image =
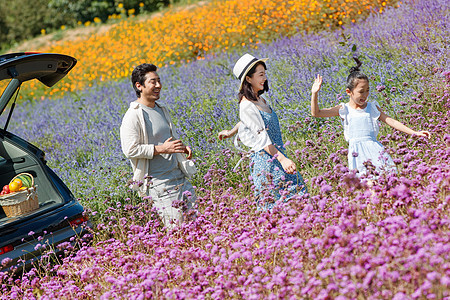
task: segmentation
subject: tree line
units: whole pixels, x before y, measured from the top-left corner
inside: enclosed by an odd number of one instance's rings
[[[113,16],[125,17],[131,15],[135,15],[143,13],[156,11],[171,4],[182,2],[196,2],[191,0],[108,0],[35,0],[31,1],[27,0],[0,0],[0,51],[4,52],[18,43],[30,39],[39,35],[56,31],[62,28],[71,28],[85,24],[88,22],[103,23]]]

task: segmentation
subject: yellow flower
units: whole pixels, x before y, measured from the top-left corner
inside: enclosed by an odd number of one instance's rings
[[[258,44],[267,43],[281,36],[290,36],[300,31],[310,31],[336,27],[350,22],[355,23],[361,17],[369,15],[375,7],[381,6],[380,13],[387,7],[398,3],[393,0],[239,0],[229,0],[225,1],[206,1],[200,5],[194,5],[190,9],[168,8],[161,14],[155,14],[146,19],[128,18],[121,19],[125,12],[123,2],[116,5],[122,13],[110,15],[107,19],[120,19],[107,30],[72,40],[63,40],[44,46],[36,51],[63,53],[77,58],[79,63],[64,80],[68,84],[58,86],[50,90],[39,90],[39,94],[59,96],[68,91],[75,91],[101,80],[114,80],[129,76],[130,66],[136,65],[144,61],[150,61],[161,66],[182,61],[186,62],[203,59],[206,53],[212,54],[236,48],[248,47],[257,48]],[[40,89],[39,85],[31,83],[27,86],[28,93]],[[136,13],[133,8],[126,12],[130,15]],[[94,18],[93,23],[101,23],[100,18]],[[83,23],[86,27],[91,25],[90,21]],[[140,2],[138,7],[144,7],[144,3]],[[41,29],[41,34],[46,34],[45,29]],[[161,43],[154,43],[158,39]]]

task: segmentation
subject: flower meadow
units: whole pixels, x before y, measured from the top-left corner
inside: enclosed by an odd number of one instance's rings
[[[202,2],[184,9],[173,7],[158,15],[146,19],[132,18],[115,24],[108,30],[69,41],[62,40],[35,50],[42,52],[50,52],[63,53],[76,57],[80,63],[72,72],[72,77],[68,77],[56,87],[50,90],[40,88],[38,84],[32,83],[28,93],[30,97],[58,96],[68,91],[76,91],[93,83],[129,77],[134,66],[146,61],[152,61],[158,64],[173,64],[181,60],[186,61],[201,59],[209,54],[247,45],[257,49],[258,44],[267,42],[278,36],[290,36],[294,34],[316,30],[320,28],[332,28],[354,22],[361,17],[376,12],[383,12],[386,6],[394,4],[397,0],[325,0],[321,1],[239,0],[216,0]]]
[[[135,96],[128,79],[98,83],[60,98],[24,103],[16,108],[9,130],[43,148],[50,166],[58,173],[84,205],[93,223],[91,243],[78,242],[77,250],[70,244],[61,245],[67,257],[55,257],[51,248],[40,264],[18,278],[0,273],[1,299],[353,299],[450,299],[450,181],[450,115],[449,6],[445,0],[417,0],[385,11],[337,30],[283,37],[251,47],[232,50],[187,63],[163,66],[159,71],[163,86],[161,101],[169,107],[183,140],[193,148],[195,161],[200,171],[192,180],[198,195],[197,219],[169,231],[164,229],[151,208],[151,199],[141,200],[127,188],[131,168],[120,150],[119,131],[122,116]],[[232,141],[217,141],[217,132],[238,122],[237,83],[231,72],[233,64],[245,50],[259,57],[268,57],[269,102],[279,116],[289,156],[294,159],[308,187],[310,194],[278,205],[271,211],[257,211],[246,160],[236,171],[232,170],[242,154],[232,147]],[[347,146],[339,119],[312,119],[309,111],[311,87],[315,74],[320,73],[325,81],[318,101],[323,108],[345,101],[345,78],[356,55],[363,63],[362,70],[370,77],[371,99],[379,102],[386,113],[414,129],[430,130],[431,139],[408,136],[383,125],[379,137],[397,164],[398,174],[382,175],[371,189],[346,167]]]

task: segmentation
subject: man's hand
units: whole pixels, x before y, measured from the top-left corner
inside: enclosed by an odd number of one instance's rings
[[[193,155],[193,153],[190,147],[188,146],[185,147],[185,152],[183,153],[187,154],[186,158],[189,159],[191,159]]]
[[[186,151],[186,147],[182,142],[181,140],[175,140],[174,141],[172,137],[170,137],[161,145],[156,145],[155,148],[155,155],[165,153],[171,154],[174,153],[185,153]]]

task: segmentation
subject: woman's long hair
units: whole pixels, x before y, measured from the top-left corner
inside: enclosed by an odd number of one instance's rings
[[[241,102],[242,98],[244,97],[249,100],[252,101],[257,101],[257,99],[254,93],[251,85],[248,81],[244,79],[241,89],[238,95],[239,102]],[[256,71],[257,66],[261,64],[265,69],[266,71],[267,69],[266,64],[261,61],[257,63],[247,72],[246,76],[252,77]],[[268,80],[266,80],[264,84],[264,89],[258,92],[258,96],[270,90],[269,89]]]

